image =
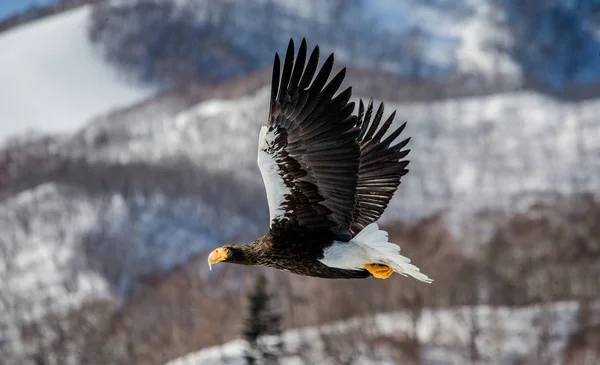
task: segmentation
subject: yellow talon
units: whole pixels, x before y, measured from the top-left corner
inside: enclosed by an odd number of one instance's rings
[[[365,269],[371,273],[375,278],[382,279],[386,279],[394,273],[393,269],[386,265],[374,264],[365,264]]]

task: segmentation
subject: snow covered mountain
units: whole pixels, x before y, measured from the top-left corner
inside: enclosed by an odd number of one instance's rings
[[[386,114],[398,109],[396,124],[409,121],[405,134],[411,136],[411,173],[399,190],[387,218],[407,218],[427,215],[446,207],[478,209],[512,204],[512,197],[547,191],[569,193],[576,189],[592,189],[599,181],[600,127],[595,119],[600,109],[600,102],[595,100],[578,103],[562,103],[532,92],[517,92],[477,98],[456,99],[427,103],[386,103]],[[128,163],[139,161],[157,161],[184,156],[211,172],[230,171],[241,179],[248,179],[261,184],[255,162],[256,132],[267,117],[269,87],[264,87],[253,95],[233,100],[209,100],[169,118],[148,119],[132,118],[127,120],[92,124],[79,133],[88,142],[119,129],[123,140],[108,141],[98,148],[89,144],[80,152],[88,160]]]
[[[421,78],[448,77],[452,74],[459,74],[488,81],[499,75],[505,87],[519,83],[520,69],[507,53],[490,52],[491,42],[507,42],[508,32],[498,26],[493,0],[454,2],[441,1],[429,2],[411,0],[397,1],[378,0],[374,1],[324,2],[310,1],[299,3],[283,0],[235,2],[223,0],[213,2],[189,0],[174,2],[159,1],[154,3],[126,0],[97,8],[92,17],[91,38],[105,53],[108,60],[122,69],[144,80],[165,80],[172,82],[182,76],[221,80],[266,67],[272,60],[272,54],[291,38],[305,38],[335,52],[338,60],[350,66],[391,71],[400,78],[416,77]],[[177,47],[173,47],[173,34],[177,35]],[[206,52],[210,47],[214,52]]]
[[[267,211],[263,185],[255,162],[258,131],[267,116],[268,86],[234,100],[207,100],[191,107],[171,94],[153,97],[156,88],[133,86],[117,77],[118,73],[103,62],[85,36],[90,7],[85,6],[0,34],[0,111],[0,253],[0,327],[3,343],[18,343],[18,325],[51,311],[60,311],[96,297],[126,297],[141,275],[164,273],[198,253],[222,243],[247,241],[261,234],[266,227]],[[382,219],[386,223],[397,219],[412,221],[448,208],[451,225],[480,210],[490,208],[519,209],[544,193],[594,191],[600,183],[600,126],[597,121],[600,99],[565,104],[536,92],[522,92],[422,103],[386,103],[386,115],[398,108],[396,123],[409,122],[405,134],[411,136],[411,170]],[[490,55],[484,45],[499,32],[485,32],[489,7],[476,6],[476,17],[446,18],[430,7],[413,5],[411,19],[425,26],[430,37],[425,49],[429,61],[447,62],[446,53],[452,51],[460,69],[486,72],[500,69],[508,75],[520,75],[512,59]],[[381,6],[370,15],[389,15],[387,26],[391,30],[406,9]],[[31,128],[42,135],[4,141]],[[61,133],[59,137],[47,137],[43,133]],[[340,49],[339,58],[351,58]],[[292,8],[292,1],[281,3]],[[337,49],[335,44],[323,48]]]
[[[153,104],[144,105],[133,111],[87,125],[72,137],[59,139],[51,148],[59,166],[41,178],[45,183],[0,201],[0,217],[5,235],[3,248],[12,247],[11,275],[4,274],[3,286],[22,288],[24,298],[33,290],[47,303],[60,293],[51,288],[89,277],[104,277],[99,288],[112,287],[111,293],[126,294],[138,275],[164,271],[186,260],[190,255],[224,242],[253,239],[264,231],[267,214],[263,188],[255,161],[257,132],[266,117],[269,90],[265,87],[253,94],[236,100],[211,100],[174,114],[149,112]],[[387,104],[386,113],[398,108],[397,123],[408,120],[407,135],[411,136],[411,170],[383,217],[384,222],[395,219],[414,220],[444,209],[465,217],[483,209],[496,208],[519,209],[544,193],[590,191],[600,184],[600,126],[596,122],[600,101],[591,101],[574,105],[560,103],[536,94],[522,92],[488,97],[430,103]],[[21,286],[22,280],[38,283],[33,286]],[[74,288],[71,297],[77,297],[82,289]]]
[[[303,364],[339,364],[339,359],[346,359],[349,364],[382,365],[405,363],[414,363],[411,354],[419,359],[418,363],[426,365],[434,364],[439,365],[485,364],[534,363],[536,359],[547,365],[565,364],[564,351],[568,341],[568,334],[576,331],[581,325],[578,318],[578,303],[560,302],[554,304],[515,308],[480,306],[425,310],[418,315],[417,326],[413,329],[414,315],[408,312],[384,313],[372,317],[354,318],[343,322],[316,327],[288,330],[282,334],[283,350],[279,360],[282,365]],[[168,362],[164,365],[241,365],[247,363],[244,357],[247,344],[242,339],[202,350]],[[537,331],[541,322],[545,324],[548,335],[547,344]],[[421,346],[411,350],[410,339],[415,334]],[[593,359],[599,354],[591,350],[587,357]]]
[[[239,2],[226,0],[210,1],[183,0],[176,2],[127,0],[96,8],[93,13],[89,37],[102,49],[107,60],[139,79],[175,83],[192,78],[223,80],[268,67],[273,55],[290,38],[300,39],[304,37],[326,49],[336,51],[339,60],[349,66],[389,71],[401,80],[420,80],[449,82],[457,77],[465,80],[454,87],[473,95],[489,90],[507,91],[524,86],[570,99],[593,97],[600,76],[598,55],[600,51],[599,24],[596,16],[599,8],[591,2],[573,1],[550,1],[532,4],[509,0],[422,1],[414,0],[390,1],[386,0],[334,2],[305,1],[299,5],[286,0],[258,0]]]
[[[0,34],[0,109],[2,113],[0,120],[0,144],[14,135],[33,131],[39,133],[61,133],[70,132],[89,122],[92,117],[105,113],[115,108],[126,106],[144,99],[156,92],[156,88],[148,86],[136,86],[125,80],[99,56],[97,52],[87,39],[87,28],[91,6],[85,6],[42,19],[38,21],[20,26]]]
[[[262,184],[255,160],[257,132],[266,118],[269,87],[265,87],[244,97],[231,100],[207,100],[191,107],[168,96],[156,98],[118,112],[100,115],[74,133],[55,138],[32,138],[7,144],[0,155],[0,164],[8,173],[0,207],[0,223],[5,234],[1,240],[6,259],[1,266],[3,295],[15,299],[3,320],[21,320],[95,296],[126,296],[140,275],[163,272],[187,260],[191,255],[224,242],[249,240],[261,234],[265,227],[267,212]],[[423,103],[386,103],[386,114],[398,108],[396,123],[409,121],[405,134],[412,136],[410,171],[383,218],[384,222],[399,219],[413,221],[443,209],[450,209],[459,218],[487,208],[518,209],[545,192],[595,191],[600,181],[600,126],[596,120],[600,107],[598,100],[575,103],[562,103],[534,92],[517,92],[488,96]],[[56,113],[76,129],[95,107],[82,101],[87,115],[80,114],[79,106]],[[76,84],[65,90],[61,100],[67,100],[78,92],[78,80],[67,75],[65,79]],[[98,111],[128,98],[99,98]],[[94,86],[89,84],[82,92],[94,97],[85,100],[96,103]],[[77,18],[83,16],[84,9],[64,14]],[[136,90],[130,101],[143,95]],[[30,115],[39,123],[43,115]],[[82,70],[88,69],[90,62],[83,62]],[[124,88],[115,85],[114,93]]]

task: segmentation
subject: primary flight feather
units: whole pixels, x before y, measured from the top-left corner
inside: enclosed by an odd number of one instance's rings
[[[380,230],[376,222],[384,211],[407,170],[408,139],[397,141],[406,124],[390,132],[395,112],[383,122],[384,104],[380,104],[374,115],[372,99],[367,107],[360,101],[357,115],[353,114],[355,105],[350,101],[351,87],[337,93],[345,76],[344,68],[330,79],[335,57],[331,54],[318,71],[319,47],[315,47],[307,60],[307,43],[303,40],[295,57],[294,41],[290,40],[282,68],[278,53],[274,60],[268,123],[259,131],[258,152],[258,163],[265,186],[270,215],[270,227],[265,235],[252,243],[241,245],[227,245],[212,251],[208,258],[209,265],[221,262],[266,266],[302,275],[324,278],[387,278],[394,272],[426,282],[433,282],[405,257],[401,255],[399,246],[389,242],[387,232]]]

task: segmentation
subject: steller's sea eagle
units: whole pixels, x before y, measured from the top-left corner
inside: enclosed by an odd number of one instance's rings
[[[423,282],[433,282],[400,253],[400,247],[388,241],[388,233],[379,229],[376,221],[381,216],[407,170],[408,138],[393,145],[407,123],[385,136],[395,116],[395,111],[381,124],[384,108],[383,102],[374,114],[372,99],[366,109],[360,100],[357,116],[353,115],[354,103],[350,102],[351,88],[346,89],[334,97],[345,76],[344,68],[328,82],[334,60],[332,53],[317,72],[319,49],[317,45],[307,61],[307,46],[304,39],[294,61],[294,42],[290,40],[281,73],[279,55],[275,55],[271,87],[270,106],[267,126],[261,127],[258,144],[258,164],[264,181],[270,214],[270,229],[264,236],[251,243],[243,245],[226,245],[211,252],[208,258],[209,265],[221,262],[272,267],[301,275],[325,278],[388,278],[394,271],[405,276],[409,275]]]

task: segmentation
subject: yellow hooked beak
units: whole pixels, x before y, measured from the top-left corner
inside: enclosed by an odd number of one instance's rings
[[[213,250],[208,257],[209,270],[213,269],[212,268],[212,264],[215,264],[223,261],[226,260],[227,256],[227,249],[225,248],[218,248],[214,250]]]

